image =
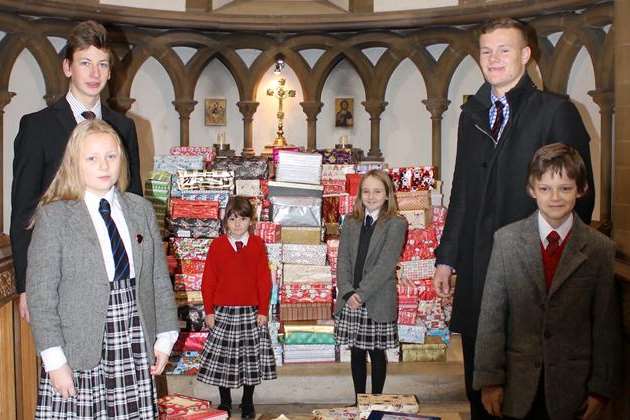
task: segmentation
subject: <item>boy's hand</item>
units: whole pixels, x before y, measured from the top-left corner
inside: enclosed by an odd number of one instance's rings
[[[482,388],[481,393],[481,397],[483,405],[487,412],[493,416],[498,417],[502,417],[502,407],[504,391],[502,386],[487,386]]]
[[[62,395],[62,399],[66,399],[77,395],[73,380],[73,376],[72,371],[67,363],[61,367],[57,369],[48,372],[49,377],[52,385],[55,391]]]
[[[346,304],[352,309],[357,309],[361,307],[363,302],[362,301],[360,297],[357,293],[354,293],[348,300]]]
[[[214,328],[215,322],[215,318],[214,314],[209,314],[211,315],[206,315],[205,320],[205,322],[209,329],[210,329]]]
[[[452,269],[448,266],[443,264],[438,264],[436,268],[432,282],[434,288],[438,296],[443,297],[448,297],[451,292],[450,282],[450,278],[452,273]]]
[[[601,413],[602,409],[604,408],[604,404],[601,400],[597,398],[592,396],[588,396],[581,408],[582,415],[577,418],[584,420],[588,420],[597,419]]]
[[[150,372],[152,376],[160,375],[163,371],[168,361],[168,355],[164,353],[159,351],[155,351],[155,360],[154,365],[150,366]]]
[[[268,317],[264,315],[257,315],[257,324],[259,327],[262,326],[266,325],[268,321]]]

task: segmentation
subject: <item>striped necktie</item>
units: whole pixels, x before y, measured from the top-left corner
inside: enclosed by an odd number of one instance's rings
[[[90,111],[85,111],[81,113],[81,116],[87,120],[92,120],[96,118],[96,114],[94,112]]]
[[[111,210],[109,202],[105,199],[100,199],[99,211],[106,225],[110,239],[115,268],[114,277],[114,281],[124,280],[129,278],[130,274],[129,260],[121,237],[114,221],[111,216]]]
[[[503,124],[504,118],[503,109],[504,105],[501,101],[497,100],[495,103],[496,111],[496,115],[491,131],[492,136],[497,142],[499,139],[499,135]]]

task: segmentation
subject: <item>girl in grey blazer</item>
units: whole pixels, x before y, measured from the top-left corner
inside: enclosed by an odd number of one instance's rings
[[[153,378],[162,372],[178,334],[175,302],[156,219],[150,203],[138,196],[123,192],[127,185],[127,164],[120,138],[108,124],[100,120],[87,120],[78,125],[71,134],[60,168],[38,206],[28,258],[26,285],[33,334],[42,362],[36,418],[49,419],[157,419]]]
[[[335,311],[335,332],[337,343],[351,347],[351,368],[355,394],[366,393],[366,353],[370,352],[372,393],[377,394],[382,393],[386,376],[385,349],[398,347],[397,318],[397,295],[395,271],[405,240],[407,221],[398,215],[393,185],[388,175],[384,171],[372,170],[363,176],[352,214],[345,219],[341,234],[337,266],[337,297]]]

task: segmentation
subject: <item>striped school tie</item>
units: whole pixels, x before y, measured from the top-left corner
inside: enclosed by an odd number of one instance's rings
[[[90,111],[85,111],[81,113],[81,116],[87,120],[92,120],[96,118],[96,114],[94,112]]]
[[[111,216],[111,210],[109,202],[105,199],[100,199],[99,212],[105,222],[108,232],[115,266],[114,281],[128,279],[130,275],[130,269],[128,256],[121,237],[114,221]]]

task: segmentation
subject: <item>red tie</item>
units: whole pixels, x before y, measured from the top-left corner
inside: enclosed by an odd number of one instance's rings
[[[548,244],[546,250],[546,251],[548,255],[555,255],[558,251],[560,247],[560,235],[554,230],[553,230],[547,235],[546,239],[548,240]]]
[[[503,111],[504,105],[501,101],[497,100],[495,103],[496,111],[496,115],[491,131],[492,136],[497,142],[499,138],[499,134],[504,120],[504,116]]]
[[[237,252],[241,251],[241,250],[243,247],[243,242],[241,241],[235,241],[236,248]]]

